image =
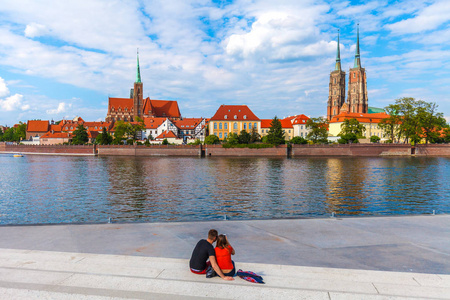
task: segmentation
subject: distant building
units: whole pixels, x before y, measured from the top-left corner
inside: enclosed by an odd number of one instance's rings
[[[209,121],[209,134],[218,136],[220,140],[227,138],[230,133],[234,133],[239,134],[243,130],[251,133],[254,127],[259,134],[261,131],[261,120],[245,105],[221,105],[214,115]]]
[[[49,121],[47,120],[44,121],[40,120],[31,120],[27,122],[26,135],[26,140],[31,140],[31,137],[39,137],[43,135],[49,131],[50,127]]]
[[[354,67],[350,69],[349,73],[348,94],[346,103],[345,100],[345,72],[341,71],[340,53],[339,36],[338,34],[337,52],[335,68],[330,74],[329,95],[327,105],[327,118],[329,121],[335,116],[341,113],[344,105],[346,104],[348,108],[348,112],[355,113],[368,113],[368,104],[367,81],[365,69],[361,67],[359,41],[359,26],[357,29],[357,36],[356,51],[354,63]]]
[[[294,136],[298,136],[301,137],[306,138],[306,137],[310,130],[308,128],[307,130],[306,124],[307,122],[310,118],[303,114],[299,115],[297,115],[292,119],[292,123],[294,130]]]
[[[66,132],[50,132],[50,131],[40,137],[40,144],[43,145],[56,145],[66,143],[71,143],[73,138],[73,134]]]
[[[342,111],[339,115],[335,116],[330,120],[329,125],[329,134],[333,136],[338,136],[341,130],[341,126],[346,119],[350,120],[354,118],[359,121],[359,123],[365,127],[365,131],[364,136],[369,139],[372,136],[376,136],[384,139],[384,133],[382,129],[378,125],[382,120],[389,117],[389,115],[383,112],[381,113],[371,113],[373,114],[365,113],[351,113],[346,111]]]
[[[150,117],[151,118],[158,118],[160,117],[174,119],[180,119],[181,117],[177,101],[163,100],[152,100],[148,97],[143,100],[143,84],[141,80],[139,62],[139,54],[137,57],[137,65],[136,80],[133,89],[130,90],[130,98],[109,98],[108,105],[108,109],[106,118],[106,122],[122,121],[129,122],[134,122],[138,116],[142,119]]]

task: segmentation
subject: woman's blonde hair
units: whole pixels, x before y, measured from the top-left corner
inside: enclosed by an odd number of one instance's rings
[[[228,247],[228,242],[226,236],[227,235],[220,234],[217,239],[216,247],[218,247],[222,249],[226,247],[227,245]]]

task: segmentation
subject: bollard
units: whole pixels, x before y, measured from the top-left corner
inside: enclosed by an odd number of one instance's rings
[[[112,222],[111,221],[111,217],[108,218],[108,223],[111,224]]]

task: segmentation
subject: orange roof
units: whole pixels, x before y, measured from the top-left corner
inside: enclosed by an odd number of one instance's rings
[[[201,123],[203,119],[201,118],[185,118],[182,120],[174,120],[172,121],[176,127],[177,126],[180,129],[193,129],[198,126],[197,125]]]
[[[49,129],[49,121],[32,120],[27,122],[27,132],[47,132]]]
[[[365,113],[355,113],[343,112],[338,115],[334,116],[330,121],[329,123],[333,123],[342,122],[346,119],[356,119],[361,123],[378,123],[382,120],[389,117],[390,116],[386,113],[375,113],[371,114]]]
[[[291,121],[288,119],[279,119],[280,122],[282,126],[282,128],[293,128]],[[270,128],[272,123],[273,119],[261,119],[261,128]]]
[[[113,108],[117,111],[120,107],[123,111],[126,107],[130,112],[133,107],[134,103],[133,104],[133,99],[127,98],[109,98],[109,111]]]
[[[144,124],[146,129],[156,129],[168,118],[144,118]]]
[[[292,119],[292,123],[293,125],[300,124],[306,124],[306,123],[310,118],[303,114],[295,116],[293,120]]]
[[[255,120],[259,121],[260,119],[249,109],[247,105],[221,105],[214,115],[210,120],[214,121],[215,120],[229,120],[231,121],[236,120],[240,121],[249,120],[253,121]]]
[[[74,136],[70,133],[62,132],[53,132],[49,131],[40,137],[42,138],[40,139],[45,138],[71,138]]]
[[[57,125],[53,124],[51,125],[50,126],[49,131],[62,131],[62,127],[61,125]]]
[[[175,138],[176,138],[175,134],[171,131],[167,131],[167,130],[165,131],[155,138],[156,139]]]
[[[102,131],[104,126],[106,129],[110,129],[109,128],[111,124],[110,122],[84,122],[83,126],[88,127],[88,130],[93,131]]]
[[[158,117],[181,118],[181,114],[178,105],[177,101],[167,100],[151,100],[150,98],[146,98],[144,102],[144,114],[150,114],[149,111],[151,111],[151,114],[157,117]]]

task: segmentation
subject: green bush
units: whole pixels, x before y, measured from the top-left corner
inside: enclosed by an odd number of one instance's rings
[[[210,135],[205,138],[205,144],[210,144],[208,145],[217,144],[221,141],[219,139],[216,135]]]
[[[378,143],[380,141],[380,137],[374,135],[370,137],[370,142],[373,143]]]
[[[167,139],[165,139],[162,141],[162,145],[169,145],[169,143]]]
[[[302,137],[298,136],[295,137],[290,140],[291,145],[292,144],[307,144],[307,140]]]
[[[224,148],[250,148],[254,149],[265,148],[271,148],[275,146],[271,144],[232,144],[226,143],[221,145]]]

